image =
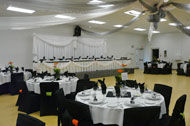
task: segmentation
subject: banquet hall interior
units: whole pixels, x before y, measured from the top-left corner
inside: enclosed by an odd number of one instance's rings
[[[0,110],[0,126],[102,126],[190,126],[190,48],[190,1],[186,0],[52,0],[25,0],[0,0]]]

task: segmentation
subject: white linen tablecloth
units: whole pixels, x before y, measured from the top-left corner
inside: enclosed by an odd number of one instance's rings
[[[0,75],[0,85],[8,82],[11,82],[11,74],[9,73],[6,74],[1,72]],[[32,74],[29,72],[24,72],[24,80],[27,81],[30,77],[31,79]]]
[[[76,89],[78,78],[75,77],[71,79],[70,80],[66,78],[61,79],[63,80],[56,81],[54,82],[59,82],[59,88],[63,88],[65,96],[66,95],[72,93],[70,92],[75,92],[76,90]],[[33,79],[29,79],[31,80],[26,81],[26,84],[29,91],[34,91],[34,93],[40,94],[40,83],[45,82],[50,82],[52,81],[48,81],[40,79],[35,82]]]
[[[79,95],[79,92],[76,96],[76,98],[75,100],[83,103],[89,105],[90,110],[92,119],[94,124],[100,123],[107,124],[118,124],[119,126],[123,126],[124,109],[130,108],[134,106],[130,106],[124,104],[127,102],[130,103],[131,98],[119,98],[119,105],[117,102],[118,99],[115,97],[103,97],[101,91],[96,91],[97,97],[97,99],[106,99],[100,104],[93,104],[89,102],[90,101],[84,98],[85,97],[90,97],[90,99],[94,99],[92,97],[94,93],[93,92],[91,88],[91,92],[90,96],[83,96]],[[155,106],[160,106],[161,108],[160,117],[161,119],[162,115],[166,113],[166,109],[165,104],[164,97],[160,95],[159,94],[160,98],[159,100],[155,100],[153,101],[146,98],[151,95],[152,97],[152,93],[151,92],[147,93],[144,93],[140,96],[136,98],[135,97],[135,102],[141,103],[139,104],[141,105],[137,107]],[[129,88],[128,87],[127,92],[131,92],[132,97],[133,96],[136,94],[140,94],[139,90],[136,90],[132,88]],[[114,90],[114,89],[109,87],[106,92],[110,91]],[[112,106],[112,105],[117,104],[117,106]],[[111,108],[110,106],[111,105]]]

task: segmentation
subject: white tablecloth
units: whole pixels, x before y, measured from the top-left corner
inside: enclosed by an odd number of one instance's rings
[[[1,72],[0,75],[0,85],[8,82],[11,82],[11,74],[9,73],[6,74]],[[32,76],[30,72],[24,72],[24,80],[26,81],[27,80]]]
[[[54,82],[59,82],[59,88],[63,88],[65,96],[66,95],[72,93],[70,92],[75,92],[76,90],[76,89],[78,78],[75,77],[70,80],[67,78],[63,78],[62,80],[56,81]],[[40,94],[40,83],[43,82],[51,82],[49,81],[48,81],[40,79],[36,82],[32,79],[31,79],[27,81],[26,80],[27,87],[29,91],[34,91],[34,93]]]
[[[184,73],[188,72],[187,71],[187,63],[184,63],[180,65],[180,68],[184,70]]]
[[[159,68],[163,68],[166,64],[167,63],[157,63],[157,67]],[[148,68],[151,68],[152,66],[152,64],[150,63],[148,63]]]
[[[75,100],[86,104],[90,106],[89,107],[91,112],[92,119],[94,124],[100,123],[107,124],[118,124],[119,126],[123,126],[124,109],[131,108],[131,107],[124,104],[126,102],[130,102],[131,98],[119,98],[119,106],[115,107],[110,107],[107,105],[113,104],[117,104],[117,98],[115,97],[106,97],[105,101],[101,104],[95,104],[89,103],[89,100],[84,100],[84,96],[80,96],[79,93],[78,93]],[[165,104],[164,97],[160,95],[160,99],[158,100],[153,100],[155,101],[149,100],[148,101],[147,97],[153,94],[151,93],[143,93],[141,96],[136,98],[135,101],[136,102],[140,102],[140,106],[138,107],[153,106],[160,106],[161,108],[160,117],[161,119],[162,115],[166,113],[166,109]],[[132,96],[135,94],[140,94],[139,91],[137,91],[131,88],[129,88],[128,87],[127,92],[131,92]],[[103,95],[102,95],[101,91],[97,91],[97,99],[103,99]],[[93,91],[91,92],[90,99],[93,99],[92,96],[93,95]],[[109,91],[115,90],[112,88],[108,88],[108,92]],[[146,103],[149,101],[153,102],[153,104],[149,102],[150,103]],[[85,97],[89,97],[89,96],[87,96]]]
[[[58,61],[61,62],[57,64],[57,67],[60,68],[62,74],[63,73],[66,71],[73,72],[73,73],[78,72],[96,71],[97,70],[112,70],[124,68],[130,68],[131,60],[80,60],[78,61],[70,61],[64,62]],[[47,71],[52,74],[54,73],[53,68],[54,70],[54,63],[50,63],[44,62],[42,63],[33,63],[33,69],[39,73]],[[122,64],[128,65],[126,66],[122,66]]]

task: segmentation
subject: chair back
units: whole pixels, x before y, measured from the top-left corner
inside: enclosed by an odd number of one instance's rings
[[[186,101],[186,99],[187,96],[186,95],[182,95],[179,99],[178,97],[178,100],[177,100],[174,108],[173,111],[170,123],[171,126],[185,126],[185,122],[184,113],[183,115]]]
[[[136,83],[137,84],[136,80],[126,80],[126,86],[131,87],[135,87]]]
[[[57,82],[42,82],[44,83],[40,83],[41,98],[40,103],[40,116],[51,115],[57,115],[57,111],[56,107],[57,109],[56,104],[55,93],[59,88],[59,83]]]
[[[163,95],[165,101],[166,109],[166,113],[167,115],[169,113],[169,109],[170,101],[172,93],[172,87],[166,85],[160,84],[155,84],[154,87],[154,91],[161,94],[162,95]]]
[[[11,82],[24,81],[24,76],[23,72],[19,73],[12,73],[11,76]]]
[[[124,110],[124,119],[123,123],[124,125],[122,126],[147,126],[152,124],[150,123],[154,123],[154,121],[159,119],[160,111],[160,107],[158,106],[152,106],[150,107],[145,107],[129,108]]]
[[[79,122],[79,124],[77,125],[82,126],[93,126],[93,122],[92,121],[90,112],[89,107],[88,105],[72,100],[65,100],[66,109],[67,109],[69,113],[72,117],[74,119],[78,120]]]
[[[95,83],[94,81],[84,80],[86,79],[81,79],[77,81],[76,93],[89,89],[90,89],[94,87]]]
[[[41,121],[40,120],[28,115],[19,113],[18,116],[16,124],[16,126],[45,126],[45,123]]]

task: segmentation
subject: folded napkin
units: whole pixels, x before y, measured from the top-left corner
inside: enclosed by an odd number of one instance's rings
[[[102,82],[102,80],[98,80],[98,81],[101,85],[102,90],[102,94],[106,94],[106,90],[107,88],[105,83],[105,79],[104,77]]]
[[[114,96],[112,91],[108,91],[107,95],[105,96],[108,97],[116,97]]]

